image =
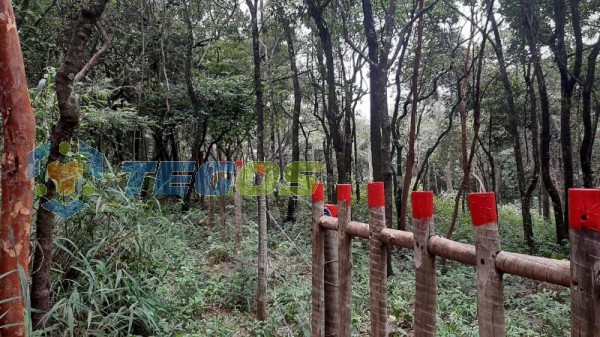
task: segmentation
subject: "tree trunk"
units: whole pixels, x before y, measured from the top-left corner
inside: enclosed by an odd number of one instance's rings
[[[563,243],[564,240],[568,240],[568,231],[564,221],[563,210],[559,193],[553,182],[550,170],[550,148],[551,144],[550,121],[550,111],[549,98],[540,58],[538,39],[539,28],[537,20],[535,16],[535,1],[529,0],[524,7],[523,23],[534,69],[534,74],[538,84],[538,91],[540,100],[541,116],[540,152],[542,177],[545,186],[552,201],[554,210],[556,231],[558,243]]]
[[[338,183],[348,183],[350,178],[347,169],[345,142],[339,123],[339,108],[336,89],[335,68],[333,48],[331,32],[323,17],[324,5],[313,0],[307,1],[310,14],[317,27],[321,44],[325,58],[325,74],[327,90],[327,106],[325,110],[329,132],[336,157],[336,163],[338,178]]]
[[[278,8],[282,21],[286,38],[290,67],[292,74],[292,79],[294,95],[294,105],[292,123],[292,162],[300,161],[299,131],[300,127],[300,118],[302,102],[302,93],[300,83],[298,70],[296,62],[296,53],[294,43],[294,34],[289,18],[283,13],[283,9],[280,5]],[[295,216],[296,200],[296,196],[290,196],[288,201],[287,216],[287,220],[293,220]],[[293,181],[297,181],[298,177],[297,172],[294,172]]]
[[[593,47],[592,50],[588,56],[586,77],[582,93],[582,113],[584,132],[580,148],[580,159],[583,176],[583,183],[585,188],[593,188],[594,180],[594,173],[592,167],[592,159],[594,140],[594,127],[592,117],[592,96],[594,87],[596,68],[596,63],[600,50],[600,37]]]
[[[521,137],[518,125],[519,116],[515,105],[512,86],[506,66],[500,33],[494,15],[490,17],[495,42],[494,47],[505,95],[505,101],[507,105],[508,120],[509,124],[508,130],[513,143],[513,149],[516,165],[517,180],[521,203],[521,209],[525,242],[532,251],[534,247],[533,229],[530,206],[531,194],[529,188],[533,192],[537,183],[537,171],[533,171],[531,179],[527,179],[523,159],[521,147]],[[493,1],[487,0],[487,6],[493,7]],[[535,102],[535,97],[533,97],[531,102]],[[537,134],[533,136],[537,138]]]
[[[27,285],[29,273],[29,239],[33,200],[33,182],[27,175],[28,153],[34,150],[35,142],[35,118],[29,97],[21,48],[11,1],[0,0],[0,64],[2,64],[2,73],[0,79],[0,109],[3,121],[3,153],[1,183],[2,193],[0,236],[0,272],[0,310],[0,336],[25,336],[27,323],[25,318],[26,298],[22,291]]]
[[[257,153],[258,161],[264,161],[264,110],[263,87],[261,77],[261,62],[259,33],[258,22],[258,0],[245,0],[251,12],[251,22],[253,53],[254,69],[254,81],[256,100],[257,128]],[[267,229],[266,196],[262,195],[257,197],[258,211],[258,259],[257,263],[258,275],[256,299],[257,306],[256,311],[257,319],[261,321],[265,321],[267,317],[267,296],[266,292],[267,288]]]
[[[416,128],[417,110],[419,99],[419,71],[423,40],[423,32],[424,20],[422,16],[418,21],[417,30],[417,42],[414,60],[412,79],[412,99],[411,114],[409,136],[407,161],[405,169],[404,180],[402,187],[402,201],[399,226],[400,230],[404,230],[406,226],[407,206],[410,183],[413,175],[413,168],[415,160],[415,154]],[[418,0],[418,10],[422,12],[423,6],[423,0]]]
[[[554,18],[554,36],[550,46],[554,54],[554,58],[559,69],[561,89],[560,130],[560,140],[563,169],[563,198],[564,210],[563,219],[564,223],[568,223],[568,190],[574,186],[574,177],[571,130],[571,107],[574,90],[575,82],[580,73],[582,57],[581,28],[578,16],[579,11],[578,6],[579,1],[571,2],[571,13],[575,42],[575,58],[573,62],[573,69],[569,70],[568,67],[569,62],[565,40],[565,32],[567,13],[566,0],[553,0]]]
[[[73,76],[79,72],[84,66],[87,53],[88,42],[96,24],[105,9],[108,0],[91,0],[86,4],[82,6],[80,16],[72,35],[64,63],[57,73],[55,85],[60,115],[58,123],[54,128],[50,137],[51,149],[48,163],[61,160],[62,156],[59,151],[59,144],[70,141],[79,124],[80,108],[76,95],[73,91]],[[35,329],[43,328],[45,324],[42,319],[46,312],[52,307],[51,292],[52,245],[55,220],[55,215],[41,206],[37,214],[36,225],[36,248],[32,268],[37,272],[32,275],[31,292],[31,306],[38,311],[32,313],[32,324]],[[40,205],[55,198],[57,189],[50,178],[46,183],[47,193],[40,201]]]

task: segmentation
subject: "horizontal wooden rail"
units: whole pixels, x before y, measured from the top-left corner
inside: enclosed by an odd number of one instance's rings
[[[502,272],[523,277],[530,279],[568,287],[570,287],[570,262],[566,260],[559,260],[501,251],[498,254],[495,259],[496,268]]]
[[[385,228],[385,196],[383,183],[375,182],[368,185],[369,224],[351,221],[351,186],[338,184],[338,205],[327,205],[331,216],[323,216],[323,184],[317,184],[313,194],[312,212],[313,248],[312,337],[337,336],[350,337],[352,332],[351,316],[352,310],[352,238],[363,238],[369,240],[369,278],[371,313],[371,337],[384,337],[388,334],[386,282],[387,247],[395,246],[414,250],[415,288],[414,335],[421,337],[435,337],[437,316],[437,287],[435,257],[437,256],[475,267],[477,287],[477,317],[480,337],[506,336],[503,274],[510,274],[541,282],[570,287],[571,299],[571,337],[588,336],[600,337],[600,237],[600,189],[570,189],[569,194],[570,205],[569,218],[571,246],[570,261],[545,258],[503,251],[500,244],[497,204],[494,193],[475,193],[467,194],[473,227],[474,244],[461,243],[435,235],[433,192],[424,191],[412,193],[412,209],[413,233]],[[329,243],[337,255],[327,254],[326,236],[330,234],[338,236]],[[329,267],[334,264],[340,265],[335,273]]]
[[[529,279],[566,287],[570,287],[571,280],[570,273],[570,262],[566,260],[558,260],[503,251],[500,251],[495,258],[495,266],[500,272],[523,277]],[[454,241],[435,235],[429,239],[428,249],[434,255],[471,266],[476,266],[476,251],[474,245]],[[413,233],[388,228],[384,228],[381,233],[381,240],[388,245],[410,249],[414,249],[414,238]],[[348,224],[347,231],[352,237],[369,239],[369,225],[361,222],[352,221]],[[337,218],[323,215],[320,219],[320,224],[323,229],[338,231]]]

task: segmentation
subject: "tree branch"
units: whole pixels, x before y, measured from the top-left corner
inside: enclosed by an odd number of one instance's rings
[[[86,77],[89,72],[94,66],[102,55],[110,48],[111,41],[108,35],[104,29],[99,23],[95,23],[96,28],[101,35],[104,43],[101,49],[92,56],[88,62],[82,69],[74,78],[74,83],[80,82],[84,78]]]

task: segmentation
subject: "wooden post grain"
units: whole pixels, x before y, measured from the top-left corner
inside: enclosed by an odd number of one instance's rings
[[[370,294],[371,316],[371,337],[387,337],[387,246],[382,242],[381,233],[385,226],[385,201],[384,184],[381,182],[368,183],[369,226],[370,232],[369,248],[370,256],[370,263],[369,267],[370,277]]]
[[[337,223],[335,230],[324,230],[324,243],[325,265],[324,269],[325,287],[325,336],[337,336],[339,328],[338,303],[339,296],[338,289],[338,253],[337,240],[338,236],[337,231]],[[338,214],[338,206],[335,204],[325,204],[325,208],[331,213],[331,216],[337,218]]]
[[[241,242],[242,220],[242,197],[237,188],[234,188],[234,250],[236,254],[239,252]],[[239,179],[239,174],[243,166],[243,161],[236,161],[236,179]]]
[[[495,195],[494,193],[470,193],[468,197],[469,206],[474,227],[476,254],[476,261],[478,296],[477,304],[478,312],[479,336],[484,337],[500,337],[505,336],[505,326],[503,292],[502,274],[496,269],[495,258],[500,251],[500,245]]]
[[[600,337],[600,189],[569,189],[569,215],[571,250],[571,315],[572,319],[571,336],[582,337]]]
[[[320,225],[320,219],[323,214],[323,208],[324,190],[323,183],[313,184],[312,205],[312,301],[311,324],[311,337],[324,337],[324,318],[325,314],[324,301],[324,232]]]
[[[436,332],[436,314],[437,310],[436,293],[436,281],[435,256],[429,252],[429,240],[434,234],[433,209],[433,192],[412,192],[412,209],[414,240],[414,253],[416,284],[415,305],[415,337],[424,337],[435,336]]]
[[[338,248],[337,244],[338,240],[338,235],[337,231],[331,230],[325,230],[324,237],[324,275],[325,283],[324,287],[325,309],[325,336],[336,336],[338,332],[339,328],[338,301],[339,297],[338,280]]]
[[[351,217],[351,204],[352,188],[350,184],[337,184],[338,213],[338,260],[339,294],[339,304],[338,308],[339,314],[339,330],[338,337],[350,337],[352,328],[352,308],[351,304],[352,294],[352,266],[351,237],[347,232],[347,227]]]
[[[336,226],[336,230],[324,230],[322,227],[324,238],[324,284],[325,336],[337,336],[339,328],[338,301],[339,297],[338,280],[338,235]],[[338,217],[337,205],[331,204],[326,204],[333,216]]]

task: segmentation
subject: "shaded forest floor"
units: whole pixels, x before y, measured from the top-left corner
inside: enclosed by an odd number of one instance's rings
[[[233,215],[224,227],[217,224],[210,229],[206,224],[207,213],[197,209],[182,217],[179,205],[154,202],[142,203],[129,200],[121,194],[109,193],[96,197],[95,208],[79,216],[79,227],[69,228],[63,225],[63,238],[57,239],[57,269],[61,272],[53,285],[57,302],[51,314],[54,324],[48,329],[55,334],[86,336],[309,336],[310,322],[311,261],[310,234],[310,204],[300,200],[297,222],[284,224],[272,222],[269,231],[269,320],[262,325],[253,318],[253,302],[256,280],[255,254],[257,245],[257,231],[255,202],[251,197],[244,200],[244,223],[241,250],[237,255],[233,251]],[[508,336],[568,336],[570,323],[569,290],[505,275],[505,300]],[[438,266],[438,336],[477,336],[475,272],[473,268],[450,262],[444,274]],[[412,252],[398,249],[393,252],[394,276],[389,278],[388,297],[390,321],[397,336],[411,335],[415,285]],[[369,326],[368,259],[367,240],[355,240],[353,247],[354,272],[353,295],[353,326],[355,335],[368,336]],[[505,206],[500,209],[502,249],[526,253],[518,208]],[[560,258],[568,255],[568,248],[553,245],[553,226],[536,218],[534,231],[538,242],[538,255]],[[452,201],[437,199],[435,224],[439,233],[446,233],[452,211]],[[466,243],[472,240],[472,230],[468,213],[462,213],[455,238]],[[356,202],[353,211],[354,220],[365,221],[368,216],[363,202]],[[280,218],[276,208],[272,206],[273,218]],[[232,212],[232,202],[228,202],[227,211]]]

